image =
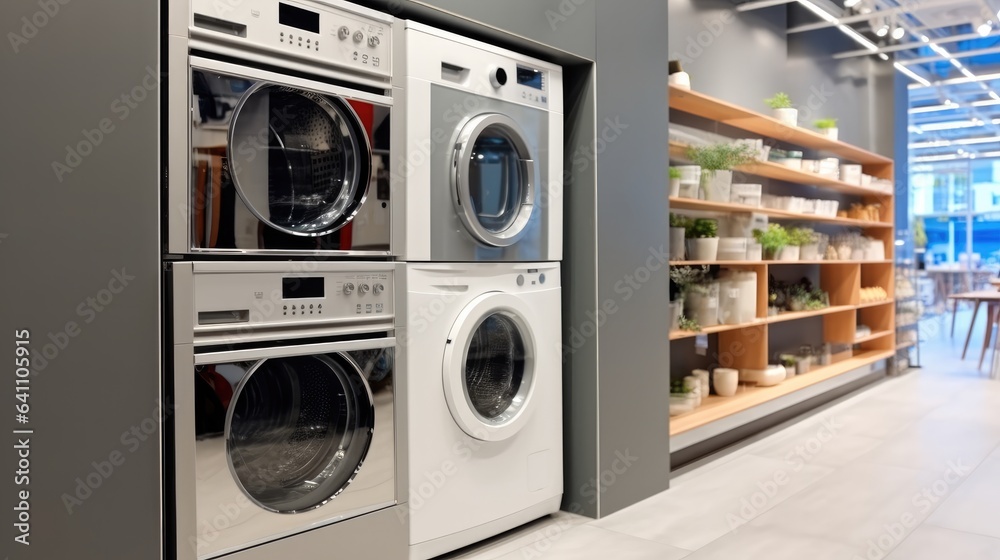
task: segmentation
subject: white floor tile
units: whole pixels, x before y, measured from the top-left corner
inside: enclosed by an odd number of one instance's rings
[[[596,526],[689,550],[696,550],[760,515],[831,473],[833,469],[829,467],[793,465],[785,461],[745,455],[722,466],[676,484],[669,490],[615,514],[594,522]]]
[[[1000,539],[951,530],[928,525],[923,525],[915,530],[901,545],[888,556],[886,560],[935,560],[950,559],[973,560],[995,560],[1000,557]]]
[[[784,560],[851,560],[858,551],[850,545],[825,539],[806,537],[785,531],[779,528],[769,528],[743,527],[711,543],[688,556],[685,560],[755,559]]]
[[[941,472],[947,468],[949,463],[960,461],[972,467],[977,466],[1000,445],[1000,423],[994,424],[964,420],[932,418],[928,417],[884,440],[883,444],[858,459],[864,462]]]
[[[928,524],[959,531],[1000,538],[1000,523],[997,518],[997,508],[1000,503],[1000,458],[992,457],[984,462],[927,520]]]
[[[664,544],[649,541],[588,525],[581,525],[551,539],[542,540],[498,558],[500,560],[678,560],[689,555],[690,551],[676,548]]]
[[[566,512],[558,512],[474,545],[439,557],[435,560],[493,560],[497,558],[546,539],[555,539],[576,527],[591,521],[589,518]]]

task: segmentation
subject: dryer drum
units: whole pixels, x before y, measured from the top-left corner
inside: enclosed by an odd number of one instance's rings
[[[525,371],[525,352],[522,338],[515,322],[502,314],[493,314],[484,319],[474,332],[469,343],[464,375],[467,395],[471,404],[478,414],[489,420],[494,419],[506,412],[511,408],[522,387]]]
[[[298,89],[261,82],[249,89],[237,105],[230,123],[229,159],[237,192],[257,218],[277,229],[294,235],[309,236],[327,235],[351,222],[365,200],[371,173],[371,149],[359,118],[349,104],[340,99]]]
[[[371,392],[354,362],[338,355],[317,355],[269,359],[259,362],[242,381],[226,424],[228,456],[232,472],[245,493],[262,507],[280,513],[295,513],[319,507],[343,491],[353,479],[366,456],[374,428],[374,412]]]

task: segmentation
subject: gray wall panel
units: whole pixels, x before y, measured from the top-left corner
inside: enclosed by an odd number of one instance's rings
[[[30,460],[31,546],[12,545],[10,524],[16,484],[11,470],[3,478],[7,533],[3,554],[15,560],[63,558],[152,559],[161,556],[160,424],[154,410],[159,396],[158,89],[158,2],[45,2],[16,0],[0,3],[0,22],[28,41],[0,45],[0,60],[9,88],[2,105],[5,129],[0,165],[5,174],[0,196],[0,247],[1,332],[5,334],[8,357],[14,353],[14,330],[29,329],[34,360],[27,428],[32,428]],[[2,463],[12,468],[14,413],[7,408]],[[14,370],[6,368],[0,398],[9,405],[13,403]],[[135,425],[145,441],[121,439]],[[69,514],[66,502],[77,499]],[[56,173],[55,162],[68,166]],[[78,152],[68,157],[67,146]]]
[[[669,0],[669,58],[681,60],[684,68],[691,76],[693,89],[752,109],[765,110],[764,99],[787,87],[792,78],[786,74],[784,63],[786,56],[786,7],[780,6],[737,14],[732,0]]]
[[[669,348],[668,269],[660,248],[667,248],[668,222],[666,209],[668,113],[666,99],[668,42],[663,30],[667,21],[667,3],[657,0],[627,2],[598,2],[597,34],[598,110],[598,298],[600,306],[619,310],[609,315],[599,335],[600,472],[601,486],[600,513],[602,517],[667,488],[669,465],[668,426],[668,380]]]

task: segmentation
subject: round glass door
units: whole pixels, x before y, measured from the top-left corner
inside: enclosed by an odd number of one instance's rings
[[[322,236],[342,228],[354,218],[365,199],[370,178],[370,148],[367,137],[354,110],[341,99],[303,90],[261,82],[250,88],[236,105],[229,129],[228,157],[232,179],[237,191],[251,212],[261,221],[282,232],[303,236]]]
[[[374,412],[372,394],[357,366],[347,358],[338,354],[265,359],[257,363],[246,375],[233,398],[226,424],[226,440],[230,469],[243,491],[259,506],[276,513],[298,513],[322,506],[346,488],[353,479],[366,456],[374,429]]]
[[[515,121],[504,115],[491,113],[474,117],[461,130],[455,151],[452,177],[457,211],[468,231],[479,241],[490,246],[503,247],[512,245],[524,234],[533,211],[535,195],[535,166],[523,133]]]
[[[447,400],[454,419],[466,433],[481,440],[496,441],[508,438],[522,428],[530,413],[529,405],[535,381],[534,362],[535,343],[525,318],[529,312],[521,301],[507,294],[494,293],[481,296],[463,311],[449,339],[450,343],[446,350],[444,384]]]

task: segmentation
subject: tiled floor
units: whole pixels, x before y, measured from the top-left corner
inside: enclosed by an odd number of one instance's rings
[[[465,560],[706,559],[915,560],[952,558],[993,560],[1000,557],[1000,523],[996,514],[1000,498],[1000,382],[974,370],[982,335],[974,336],[969,359],[960,363],[962,336],[949,341],[946,330],[933,323],[925,326],[924,335],[931,342],[923,347],[924,368],[888,381],[673,480],[670,490],[596,522],[564,512],[446,557]]]

